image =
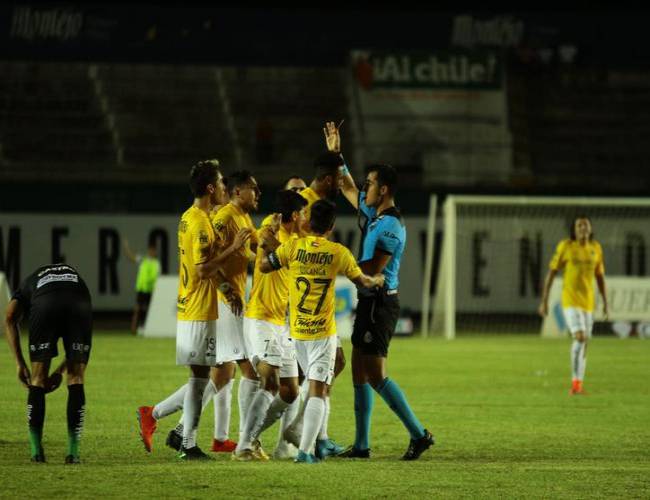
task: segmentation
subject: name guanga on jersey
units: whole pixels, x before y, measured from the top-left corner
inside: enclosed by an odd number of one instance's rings
[[[304,264],[312,264],[327,265],[332,263],[334,255],[328,252],[309,252],[303,249],[299,249],[296,256],[296,260]]]

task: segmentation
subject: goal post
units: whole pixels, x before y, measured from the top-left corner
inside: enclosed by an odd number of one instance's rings
[[[429,335],[430,331],[431,304],[432,300],[431,290],[431,286],[434,258],[436,224],[437,210],[437,195],[431,194],[429,201],[429,211],[427,225],[425,248],[425,259],[422,289],[421,320],[421,336],[425,337]]]
[[[602,245],[607,276],[644,276],[650,273],[650,199],[633,198],[562,197],[494,196],[449,195],[443,205],[443,239],[435,293],[431,301],[433,312],[431,333],[449,339],[468,333],[540,333],[542,320],[537,314],[541,291],[550,260],[558,243],[569,236],[569,226],[576,216],[586,214],[592,221],[594,238]]]

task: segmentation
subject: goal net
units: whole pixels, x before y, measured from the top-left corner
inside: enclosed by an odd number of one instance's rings
[[[648,253],[645,245],[650,243],[650,200],[623,198],[520,197],[512,196],[448,196],[443,207],[443,238],[435,294],[426,298],[432,301],[433,319],[423,334],[442,335],[450,339],[466,333],[539,333],[542,320],[537,314],[543,284],[551,258],[559,241],[569,237],[569,227],[577,215],[586,215],[591,219],[594,237],[603,247],[606,276],[645,276],[648,270]]]

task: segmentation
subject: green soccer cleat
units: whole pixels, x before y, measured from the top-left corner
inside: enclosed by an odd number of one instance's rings
[[[294,461],[294,463],[303,463],[312,464],[319,463],[322,461],[315,456],[316,455],[306,453],[302,451],[299,451]]]
[[[335,456],[343,452],[344,448],[336,443],[331,439],[326,439],[322,440],[317,440],[315,448],[315,456],[320,459],[324,459],[329,456]]]

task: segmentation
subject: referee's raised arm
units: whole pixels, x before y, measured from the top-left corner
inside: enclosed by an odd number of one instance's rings
[[[339,168],[339,187],[345,197],[355,209],[358,209],[359,190],[354,181],[344,160],[344,165]],[[325,127],[323,128],[326,144],[328,151],[340,154],[343,160],[343,155],[341,154],[339,129],[342,123],[337,127],[334,122],[326,122]]]

